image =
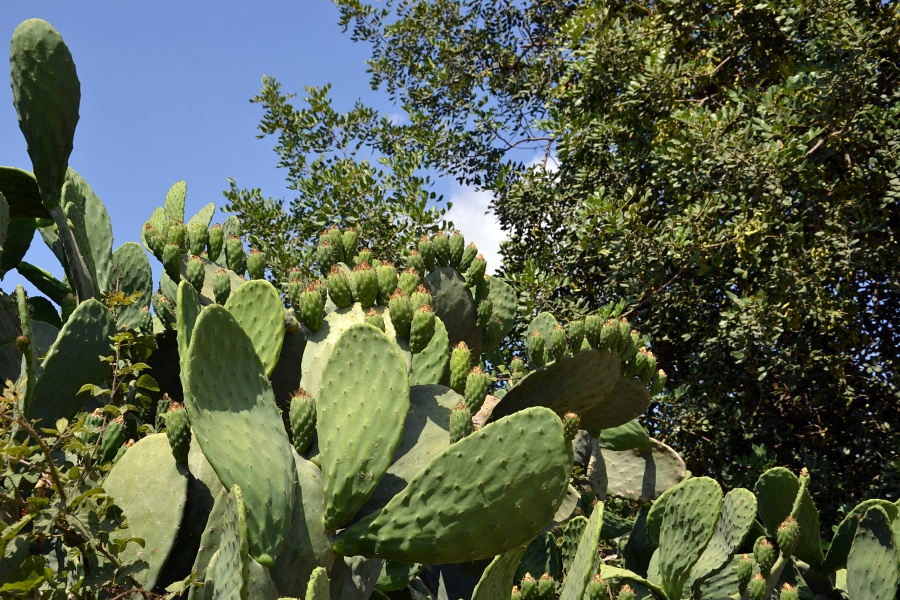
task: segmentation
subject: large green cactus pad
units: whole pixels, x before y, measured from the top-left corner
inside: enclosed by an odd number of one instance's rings
[[[246,506],[251,554],[262,565],[271,566],[284,543],[284,533],[289,529],[294,500],[295,467],[287,435],[262,363],[254,350],[252,342],[236,320],[223,306],[208,306],[197,318],[188,352],[188,380],[191,400],[185,399],[194,433],[203,451],[225,487],[241,486]]]
[[[109,272],[109,289],[121,291],[128,295],[138,292],[142,294],[138,300],[127,306],[120,308],[117,320],[118,327],[137,328],[141,325],[142,317],[141,313],[144,308],[149,306],[151,296],[153,292],[153,278],[151,266],[146,253],[142,247],[135,242],[128,242],[116,249],[112,256],[112,260]]]
[[[593,490],[601,497],[612,496],[634,500],[653,500],[680,482],[686,469],[684,461],[672,448],[656,440],[650,439],[648,447],[621,451],[601,449],[595,440],[592,444],[592,451],[587,470],[587,476]]]
[[[339,533],[333,545],[338,554],[377,556],[392,560],[430,564],[468,561],[492,557],[526,543],[552,519],[567,484],[572,466],[571,449],[565,440],[561,421],[551,410],[535,406],[482,428],[452,445],[413,478],[405,489],[391,500],[385,508]]]
[[[867,511],[859,523],[847,561],[847,590],[851,599],[884,600],[895,600],[900,579],[900,563],[898,563],[898,550],[893,539],[890,520],[886,511],[881,506],[872,506]]]
[[[279,294],[272,284],[264,280],[255,280],[243,284],[230,294],[225,306],[237,320],[253,342],[256,353],[263,362],[267,376],[271,375],[278,361],[284,337],[284,310]]]
[[[566,576],[559,600],[582,600],[593,572],[595,564],[598,559],[598,549],[603,517],[604,507],[603,503],[598,503],[594,508],[580,539],[571,567]]]
[[[248,600],[249,561],[248,546],[248,531],[245,507],[239,485],[233,485],[228,494],[223,517],[220,545],[217,555],[210,565],[206,582],[207,586],[212,585],[214,599]]]
[[[797,514],[792,514],[796,497],[800,488],[800,480],[789,469],[777,467],[767,471],[761,475],[756,484],[754,490],[758,500],[758,515],[770,536],[775,539],[777,529],[787,516],[792,515],[800,526],[800,536],[793,555],[817,569],[824,561],[819,532],[819,516],[811,496],[804,490]]]
[[[432,295],[435,314],[444,322],[448,332],[450,347],[454,347],[461,341],[465,341],[475,357],[481,356],[481,331],[476,328],[476,305],[471,293],[466,286],[464,277],[451,267],[439,267],[426,276],[424,285]]]
[[[496,557],[484,571],[472,595],[472,600],[490,600],[505,599],[510,593],[511,582],[521,559],[525,552],[526,546],[522,545]]]
[[[46,219],[50,219],[50,214],[41,202],[40,192],[34,174],[28,171],[14,167],[0,166],[0,191],[6,199],[9,205],[9,219],[16,219],[22,217],[32,217]]]
[[[412,355],[412,368],[410,374],[410,385],[424,385],[440,383],[445,373],[449,360],[449,341],[448,332],[443,322],[438,316],[435,320],[435,331],[429,343],[423,351]]]
[[[107,291],[112,289],[109,284],[109,274],[112,257],[113,233],[110,218],[105,207],[90,185],[74,169],[68,168],[65,179],[67,186],[77,192],[78,204],[78,219],[74,220],[76,241],[83,256],[89,253],[92,272],[99,291]]]
[[[860,521],[867,511],[873,506],[880,506],[885,510],[892,522],[898,517],[898,508],[896,504],[887,500],[871,499],[860,503],[849,512],[839,525],[830,545],[822,567],[823,571],[829,573],[845,568],[848,555]]]
[[[387,336],[375,327],[364,323],[352,326],[343,333],[335,345],[322,375],[322,385],[316,400],[318,441],[321,452],[326,505],[325,525],[333,530],[345,526],[365,503],[388,468],[401,439],[403,423],[409,409],[409,389],[405,362],[398,349]]]
[[[110,472],[103,486],[105,490],[122,510],[128,521],[128,529],[121,537],[135,537],[144,539],[144,547],[131,542],[119,556],[124,564],[143,562],[132,575],[147,589],[152,589],[176,540],[187,499],[188,474],[185,466],[176,465],[166,434],[154,434],[142,439],[126,451]]]
[[[166,218],[184,222],[185,217],[186,185],[186,181],[178,181],[171,186],[166,195],[164,202],[164,209]]]

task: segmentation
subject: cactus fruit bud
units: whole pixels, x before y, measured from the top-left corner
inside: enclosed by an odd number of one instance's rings
[[[747,588],[749,582],[753,576],[754,566],[751,556],[747,554],[743,554],[738,562],[738,566],[737,571],[739,592],[743,595]]]
[[[799,591],[794,587],[788,583],[784,583],[780,592],[780,600],[799,600]]]
[[[450,254],[450,266],[459,271],[465,247],[465,242],[464,237],[460,231],[456,230],[449,238]]]
[[[175,460],[177,464],[186,464],[187,462],[191,438],[191,431],[186,411],[182,405],[176,402],[172,402],[169,407],[169,411],[165,416],[166,432]]]
[[[581,421],[579,416],[573,412],[567,412],[562,419],[563,423],[564,433],[565,438],[569,441],[573,441],[577,435],[580,428]]]
[[[398,288],[394,292],[389,300],[388,309],[390,314],[390,318],[397,336],[402,338],[409,336],[414,312],[409,298]]]
[[[604,349],[601,342],[601,336],[603,328],[603,323],[599,315],[593,314],[587,316],[584,321],[585,327],[585,335],[591,348],[596,349]]]
[[[457,270],[462,273],[468,271],[472,263],[478,254],[477,246],[473,243],[471,243],[465,247]]]
[[[151,298],[151,303],[157,316],[167,328],[171,328],[176,321],[175,308],[170,300],[159,292],[156,292]]]
[[[319,240],[319,245],[323,245],[327,244],[332,250],[333,263],[342,262],[347,262],[343,249],[343,241],[341,231],[333,225],[321,233]]]
[[[471,366],[472,358],[471,352],[467,345],[464,341],[460,341],[458,345],[452,349],[449,364],[449,380],[450,388],[459,393],[463,392],[465,388],[467,375]]]
[[[316,409],[314,400],[306,391],[301,388],[294,395],[291,400],[289,410],[289,418],[291,426],[292,439],[294,448],[300,455],[308,450],[316,430]]]
[[[181,258],[180,248],[175,244],[168,243],[164,246],[162,263],[166,273],[173,282],[179,282],[181,278],[180,272]]]
[[[246,256],[241,239],[236,236],[231,236],[225,243],[225,254],[227,267],[239,275],[243,276],[246,271]]]
[[[119,449],[125,441],[125,432],[124,417],[120,414],[115,420],[108,423],[101,438],[99,456],[99,463],[108,462],[114,459]]]
[[[353,228],[349,228],[344,230],[341,236],[341,244],[345,257],[356,256],[358,245],[358,236],[356,232]]]
[[[793,553],[799,538],[800,528],[799,523],[793,517],[788,516],[777,529],[776,538],[779,550],[783,556],[791,556]]]
[[[435,255],[435,260],[438,266],[448,266],[450,263],[450,249],[449,238],[444,233],[439,231],[434,236],[432,239],[432,244]]]
[[[377,275],[368,262],[360,262],[353,270],[356,280],[356,289],[357,297],[362,307],[367,308],[373,306],[377,301],[379,288],[378,287]]]
[[[649,385],[652,381],[657,371],[657,361],[655,355],[648,349],[641,347],[635,357],[638,377],[644,385]]]
[[[667,377],[666,373],[662,369],[658,369],[656,373],[651,381],[649,391],[652,397],[659,394],[664,390]]]
[[[188,249],[187,234],[187,229],[183,222],[176,220],[170,220],[169,223],[166,239],[166,244],[175,244],[179,249],[180,253],[187,253]]]
[[[299,294],[299,314],[301,323],[311,331],[318,331],[321,327],[324,318],[325,302],[325,298],[314,284],[309,284],[304,291]]]
[[[407,266],[416,270],[420,276],[424,276],[427,271],[421,254],[415,249],[409,251],[407,258]]]
[[[414,311],[410,329],[410,339],[409,343],[410,351],[415,354],[423,351],[429,344],[434,334],[435,328],[435,316],[433,311],[429,304],[424,304],[418,309]]]
[[[569,323],[568,327],[569,349],[570,352],[575,353],[581,350],[585,334],[584,320],[576,320]]]
[[[213,280],[213,291],[216,304],[224,305],[230,295],[231,289],[231,283],[230,278],[225,269],[220,268],[215,274]]]
[[[528,347],[529,357],[533,367],[538,368],[543,367],[547,360],[545,341],[539,331],[535,330],[528,339]]]
[[[463,402],[458,402],[456,406],[451,412],[449,426],[450,442],[454,443],[471,434],[473,430],[473,425],[471,413]]]
[[[381,314],[373,307],[371,307],[365,316],[365,322],[380,329],[383,333],[385,330],[385,322]]]
[[[371,250],[367,249],[362,249],[359,253],[354,260],[354,264],[357,265],[364,263],[368,263],[371,267],[371,265],[373,258]]]
[[[80,432],[76,433],[76,437],[85,444],[91,444],[95,443],[98,437],[104,421],[104,416],[102,410],[98,408],[86,416],[84,422],[84,430]]]
[[[523,600],[523,599],[519,586],[513,586],[512,588],[510,600]]]
[[[153,227],[149,222],[144,225],[144,236],[147,246],[156,258],[161,261],[164,247],[166,243],[166,237],[164,233]]]
[[[206,250],[208,243],[209,234],[206,226],[203,222],[195,221],[188,226],[188,249],[190,253],[198,256]]]
[[[217,223],[209,230],[208,237],[208,242],[207,249],[209,259],[214,262],[220,260],[224,245],[224,231],[219,223]]]
[[[300,296],[306,288],[301,281],[299,271],[292,270],[289,275],[289,282],[286,288],[287,294],[290,301],[291,305],[298,314],[300,311]]]
[[[24,354],[29,350],[30,344],[28,337],[24,335],[20,335],[16,337],[15,342],[16,346],[20,353]]]
[[[549,574],[545,572],[538,581],[538,594],[539,600],[552,600],[555,596],[555,589],[556,587],[555,582]]]
[[[490,298],[484,298],[477,306],[476,327],[483,329],[487,326],[491,319],[493,311],[493,304]]]
[[[525,368],[524,361],[517,355],[515,355],[510,363],[510,381],[513,385],[523,377],[525,373]]]
[[[634,591],[630,586],[626,584],[620,590],[618,595],[617,600],[635,600],[635,595]]]
[[[776,558],[776,553],[775,549],[769,540],[765,537],[760,537],[755,542],[753,550],[755,561],[759,567],[760,571],[764,577],[768,577],[775,562]]]
[[[521,582],[521,591],[523,600],[538,600],[538,585],[537,581],[530,573],[526,573]]]
[[[432,241],[425,236],[423,236],[420,240],[417,247],[418,251],[422,258],[426,269],[430,271],[434,270],[436,266],[435,253]]]
[[[336,264],[333,248],[327,240],[323,240],[318,244],[316,251],[316,261],[322,274],[326,276],[330,273],[331,268]]]
[[[614,321],[618,328],[618,333],[619,345],[617,349],[620,353],[624,351],[631,333],[631,327],[628,321],[625,317],[621,317],[618,321]]]
[[[141,311],[140,316],[140,323],[139,327],[142,332],[146,334],[152,334],[153,326],[153,318],[148,306],[144,306]]]
[[[621,352],[621,355],[623,363],[629,361],[637,354],[638,350],[643,344],[643,342],[639,334],[636,330],[632,329],[627,336],[625,336]]]
[[[433,301],[433,298],[424,285],[419,285],[415,291],[409,296],[414,310],[418,310],[422,306],[426,304],[431,305]]]
[[[472,262],[465,274],[466,285],[469,287],[474,287],[481,281],[484,279],[486,268],[486,262],[483,256],[480,253]]]
[[[590,600],[605,600],[608,598],[607,591],[607,584],[602,578],[600,574],[595,574],[592,580],[588,583],[587,596]]]
[[[766,582],[762,574],[756,573],[750,581],[748,587],[749,596],[751,600],[764,600],[766,589]]]
[[[471,369],[466,378],[465,391],[465,401],[471,414],[473,415],[477,414],[483,405],[487,395],[488,381],[488,377],[477,365]]]
[[[566,332],[562,325],[557,325],[551,332],[547,345],[548,357],[558,361],[565,355],[567,348]]]
[[[611,319],[608,319],[602,324],[599,342],[599,348],[602,349],[617,350],[621,342],[618,324],[619,323]]]
[[[403,294],[409,297],[414,293],[421,282],[421,279],[415,268],[410,267],[398,276],[398,287],[402,290]]]
[[[397,271],[391,263],[386,262],[375,268],[376,275],[378,286],[378,303],[384,306],[387,306],[392,294],[397,287],[398,281]]]
[[[484,329],[482,333],[482,344],[485,351],[490,350],[498,346],[503,336],[503,327],[502,323],[498,317],[493,317]]]
[[[205,279],[206,273],[204,264],[201,258],[197,256],[191,256],[188,260],[186,268],[186,273],[185,278],[190,285],[199,293],[201,292]]]
[[[266,263],[264,254],[254,247],[247,257],[247,269],[250,279],[264,279]]]
[[[352,293],[349,278],[341,270],[337,265],[333,265],[330,272],[327,277],[326,283],[329,295],[334,304],[340,308],[349,306],[353,301]]]

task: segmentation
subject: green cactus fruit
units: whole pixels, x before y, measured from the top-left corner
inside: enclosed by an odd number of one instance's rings
[[[408,297],[413,294],[421,283],[421,278],[414,268],[411,267],[399,275],[398,282],[398,288]]]
[[[247,263],[246,254],[244,250],[243,244],[240,238],[235,235],[225,241],[225,249],[226,263],[228,268],[239,275],[243,276],[246,271]]]
[[[371,266],[372,261],[373,257],[371,250],[367,249],[362,249],[355,258],[354,263],[356,265],[366,263]]]
[[[650,395],[654,396],[661,393],[664,390],[667,377],[666,373],[662,369],[658,369],[650,383],[649,390]]]
[[[178,220],[169,220],[169,222],[166,239],[166,243],[176,245],[179,249],[180,253],[188,253],[188,246],[187,229],[184,223]]]
[[[499,317],[495,316],[489,321],[482,334],[482,349],[485,351],[490,350],[497,347],[503,338],[504,332],[503,324]]]
[[[587,316],[584,321],[585,335],[591,348],[596,349],[603,349],[601,341],[603,328],[603,322],[599,315],[593,314]]]
[[[486,269],[486,262],[482,254],[480,254],[475,257],[465,274],[466,285],[469,287],[475,287],[484,280]]]
[[[100,433],[104,420],[104,416],[101,409],[96,409],[86,416],[84,422],[84,430],[76,434],[76,437],[85,444],[91,444],[95,443]]]
[[[534,330],[528,339],[528,352],[533,368],[540,368],[547,362],[547,355],[544,338],[538,330]]]
[[[621,588],[617,597],[617,600],[635,600],[636,596],[634,590],[630,586],[626,584]]]
[[[266,263],[264,254],[254,247],[246,258],[247,268],[248,273],[251,279],[264,279]]]
[[[348,228],[341,233],[341,246],[345,257],[351,257],[356,255],[358,246],[358,236],[356,232],[353,228]]]
[[[163,251],[165,244],[165,235],[148,222],[144,226],[144,231],[143,236],[146,243],[151,252],[158,260],[162,261]]]
[[[197,292],[199,294],[203,287],[205,280],[206,273],[205,266],[201,258],[197,256],[191,256],[188,260],[186,270],[185,279]]]
[[[169,405],[169,410],[166,414],[165,419],[167,437],[177,464],[186,464],[188,459],[188,453],[190,448],[191,436],[191,431],[186,411],[180,403],[174,402]]]
[[[213,291],[215,300],[217,304],[224,305],[231,293],[231,281],[227,272],[224,268],[220,268],[215,274],[213,280]]]
[[[737,574],[738,586],[740,594],[743,595],[746,591],[749,583],[752,578],[754,571],[754,564],[750,554],[742,554],[737,565]]]
[[[314,399],[306,391],[301,388],[292,397],[289,409],[289,418],[291,426],[293,448],[300,454],[305,453],[309,448],[316,430],[316,409]]]
[[[201,221],[194,221],[189,223],[187,227],[188,243],[188,250],[191,254],[200,256],[206,249],[208,244],[209,235],[206,224]]]
[[[349,263],[353,255],[347,255],[344,253],[343,242],[343,237],[341,231],[335,226],[331,226],[323,233],[322,238],[328,241],[334,252],[334,258],[336,262]]]
[[[522,579],[520,588],[523,596],[523,600],[538,600],[538,582],[530,573],[526,573]]]
[[[286,289],[287,295],[293,309],[299,314],[301,310],[300,303],[300,298],[307,286],[302,283],[299,273],[293,270],[289,274]]]
[[[368,262],[362,262],[355,267],[353,271],[356,281],[356,289],[358,301],[365,308],[373,306],[377,301],[379,288],[378,285],[377,275]]]
[[[523,600],[523,597],[521,592],[519,586],[513,586],[511,592],[510,600]]]
[[[181,260],[181,252],[178,245],[169,243],[164,246],[162,262],[166,273],[173,281],[178,282],[181,278],[180,272]]]
[[[493,304],[490,298],[485,298],[477,305],[476,316],[476,327],[483,329],[487,327],[493,315]]]
[[[141,309],[140,316],[140,320],[139,329],[144,333],[148,334],[152,334],[153,330],[153,316],[150,311],[149,306],[145,306]]]
[[[449,236],[450,258],[449,265],[458,271],[459,271],[465,249],[465,241],[464,237],[460,231],[456,230]]]
[[[762,574],[756,573],[750,581],[747,587],[747,589],[750,600],[765,600],[766,585],[766,581]]]
[[[398,285],[398,278],[396,270],[392,263],[385,262],[375,268],[378,285],[378,303],[383,306],[387,306],[391,297]]]
[[[800,536],[799,523],[793,517],[788,516],[785,520],[779,527],[776,533],[776,537],[778,548],[782,555],[787,557],[792,555]]]
[[[601,326],[597,349],[613,350],[617,350],[621,342],[620,332],[619,331],[618,322],[608,318]]]
[[[99,462],[103,463],[108,462],[114,459],[125,441],[125,424],[123,415],[119,415],[116,419],[108,423],[102,435],[100,443]]]
[[[473,416],[478,413],[483,405],[487,395],[488,387],[488,375],[481,370],[477,365],[471,369],[466,378],[465,391],[465,401],[470,412]]]
[[[331,269],[337,262],[334,257],[334,251],[328,240],[321,240],[316,249],[316,262],[322,275],[327,276],[330,272]]]
[[[553,600],[555,596],[555,591],[556,587],[555,582],[549,573],[545,572],[538,581],[538,596],[539,600]]]
[[[626,317],[622,317],[616,322],[618,329],[618,340],[619,340],[617,349],[621,355],[623,353],[627,350],[632,329]]]
[[[799,593],[798,589],[788,583],[784,583],[781,589],[780,593],[779,600],[799,600]]]
[[[365,316],[365,322],[377,328],[383,332],[385,331],[385,322],[383,316],[373,307],[371,307]]]
[[[432,239],[432,245],[434,249],[435,256],[435,260],[438,266],[446,266],[450,264],[450,249],[449,238],[440,231],[436,233]]]
[[[298,303],[294,306],[300,309],[298,311],[301,323],[311,331],[317,331],[321,328],[324,317],[325,305],[325,298],[319,290],[314,284],[309,284],[304,291],[299,294]]]
[[[608,597],[607,590],[608,592],[608,585],[600,574],[595,574],[592,579],[588,584],[587,589],[587,595],[590,600],[606,600]]]
[[[464,248],[460,262],[457,269],[460,273],[467,272],[475,258],[478,256],[478,251],[477,246],[473,243],[471,243]]]
[[[754,544],[753,552],[755,561],[764,577],[768,577],[775,562],[776,558],[776,553],[775,549],[769,540],[765,537],[759,537]]]
[[[632,329],[624,339],[623,347],[620,353],[623,363],[630,361],[635,357],[640,347],[641,348],[643,343],[639,334],[636,330]]]
[[[436,256],[432,240],[425,236],[423,236],[418,243],[417,249],[422,258],[424,264],[427,271],[433,271],[436,267]]]
[[[415,248],[409,251],[407,258],[407,264],[408,268],[415,269],[420,277],[424,277],[427,271],[421,254]]]
[[[581,350],[585,335],[585,326],[583,320],[576,320],[568,323],[568,338],[569,350],[571,353],[575,353]]]
[[[209,260],[216,262],[220,259],[224,245],[224,231],[220,223],[216,223],[209,231],[208,235],[207,250]]]
[[[472,358],[471,352],[467,345],[464,341],[460,341],[453,349],[451,353],[449,365],[449,381],[451,389],[462,394],[465,388],[467,375],[471,366]]]
[[[517,355],[515,355],[510,363],[509,369],[510,371],[510,383],[513,385],[524,377],[525,373],[525,365],[523,360]]]
[[[328,293],[333,303],[340,308],[348,306],[353,303],[353,298],[349,278],[337,265],[333,265],[326,281]]]
[[[413,310],[417,310],[426,304],[430,305],[434,302],[432,296],[427,290],[424,285],[419,285],[416,289],[410,296],[410,300],[413,306]]]
[[[449,424],[450,442],[454,443],[471,434],[473,430],[472,416],[466,405],[460,401],[451,412]]]
[[[577,435],[581,424],[581,419],[575,412],[567,412],[562,419],[563,422],[564,434],[568,441],[573,441]]]
[[[565,328],[561,325],[557,325],[551,332],[546,345],[547,346],[548,358],[552,358],[554,360],[561,360],[566,353],[567,349],[567,342]]]
[[[409,299],[398,287],[391,296],[388,306],[391,321],[394,327],[397,336],[401,338],[409,337],[414,310]]]
[[[655,356],[650,350],[641,347],[635,357],[637,370],[637,375],[644,385],[650,385],[657,371],[657,361]]]
[[[414,310],[410,328],[409,347],[411,352],[415,354],[423,351],[428,345],[434,334],[435,328],[435,316],[430,304],[425,304],[415,311]]]

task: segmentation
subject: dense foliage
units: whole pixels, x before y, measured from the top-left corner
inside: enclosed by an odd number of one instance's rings
[[[578,314],[622,296],[629,301],[624,313],[654,337],[653,349],[667,369],[679,401],[658,408],[658,432],[685,452],[690,468],[742,486],[768,465],[807,466],[823,478],[818,504],[830,509],[868,494],[897,495],[898,386],[898,202],[898,21],[896,4],[839,0],[745,4],[730,2],[423,2],[370,5],[341,0],[342,18],[356,39],[372,44],[372,79],[406,107],[414,123],[437,132],[429,160],[443,170],[496,192],[495,210],[509,237],[503,248],[505,273],[533,308]],[[558,170],[527,168],[517,148],[538,143],[544,155],[558,160]]]

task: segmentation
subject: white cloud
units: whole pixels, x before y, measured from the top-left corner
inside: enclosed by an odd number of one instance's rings
[[[453,206],[446,216],[465,237],[467,243],[474,242],[487,262],[487,273],[493,273],[500,265],[500,243],[505,237],[493,212],[489,207],[492,196],[491,192],[479,191],[469,186],[458,186],[451,194],[449,199]]]

